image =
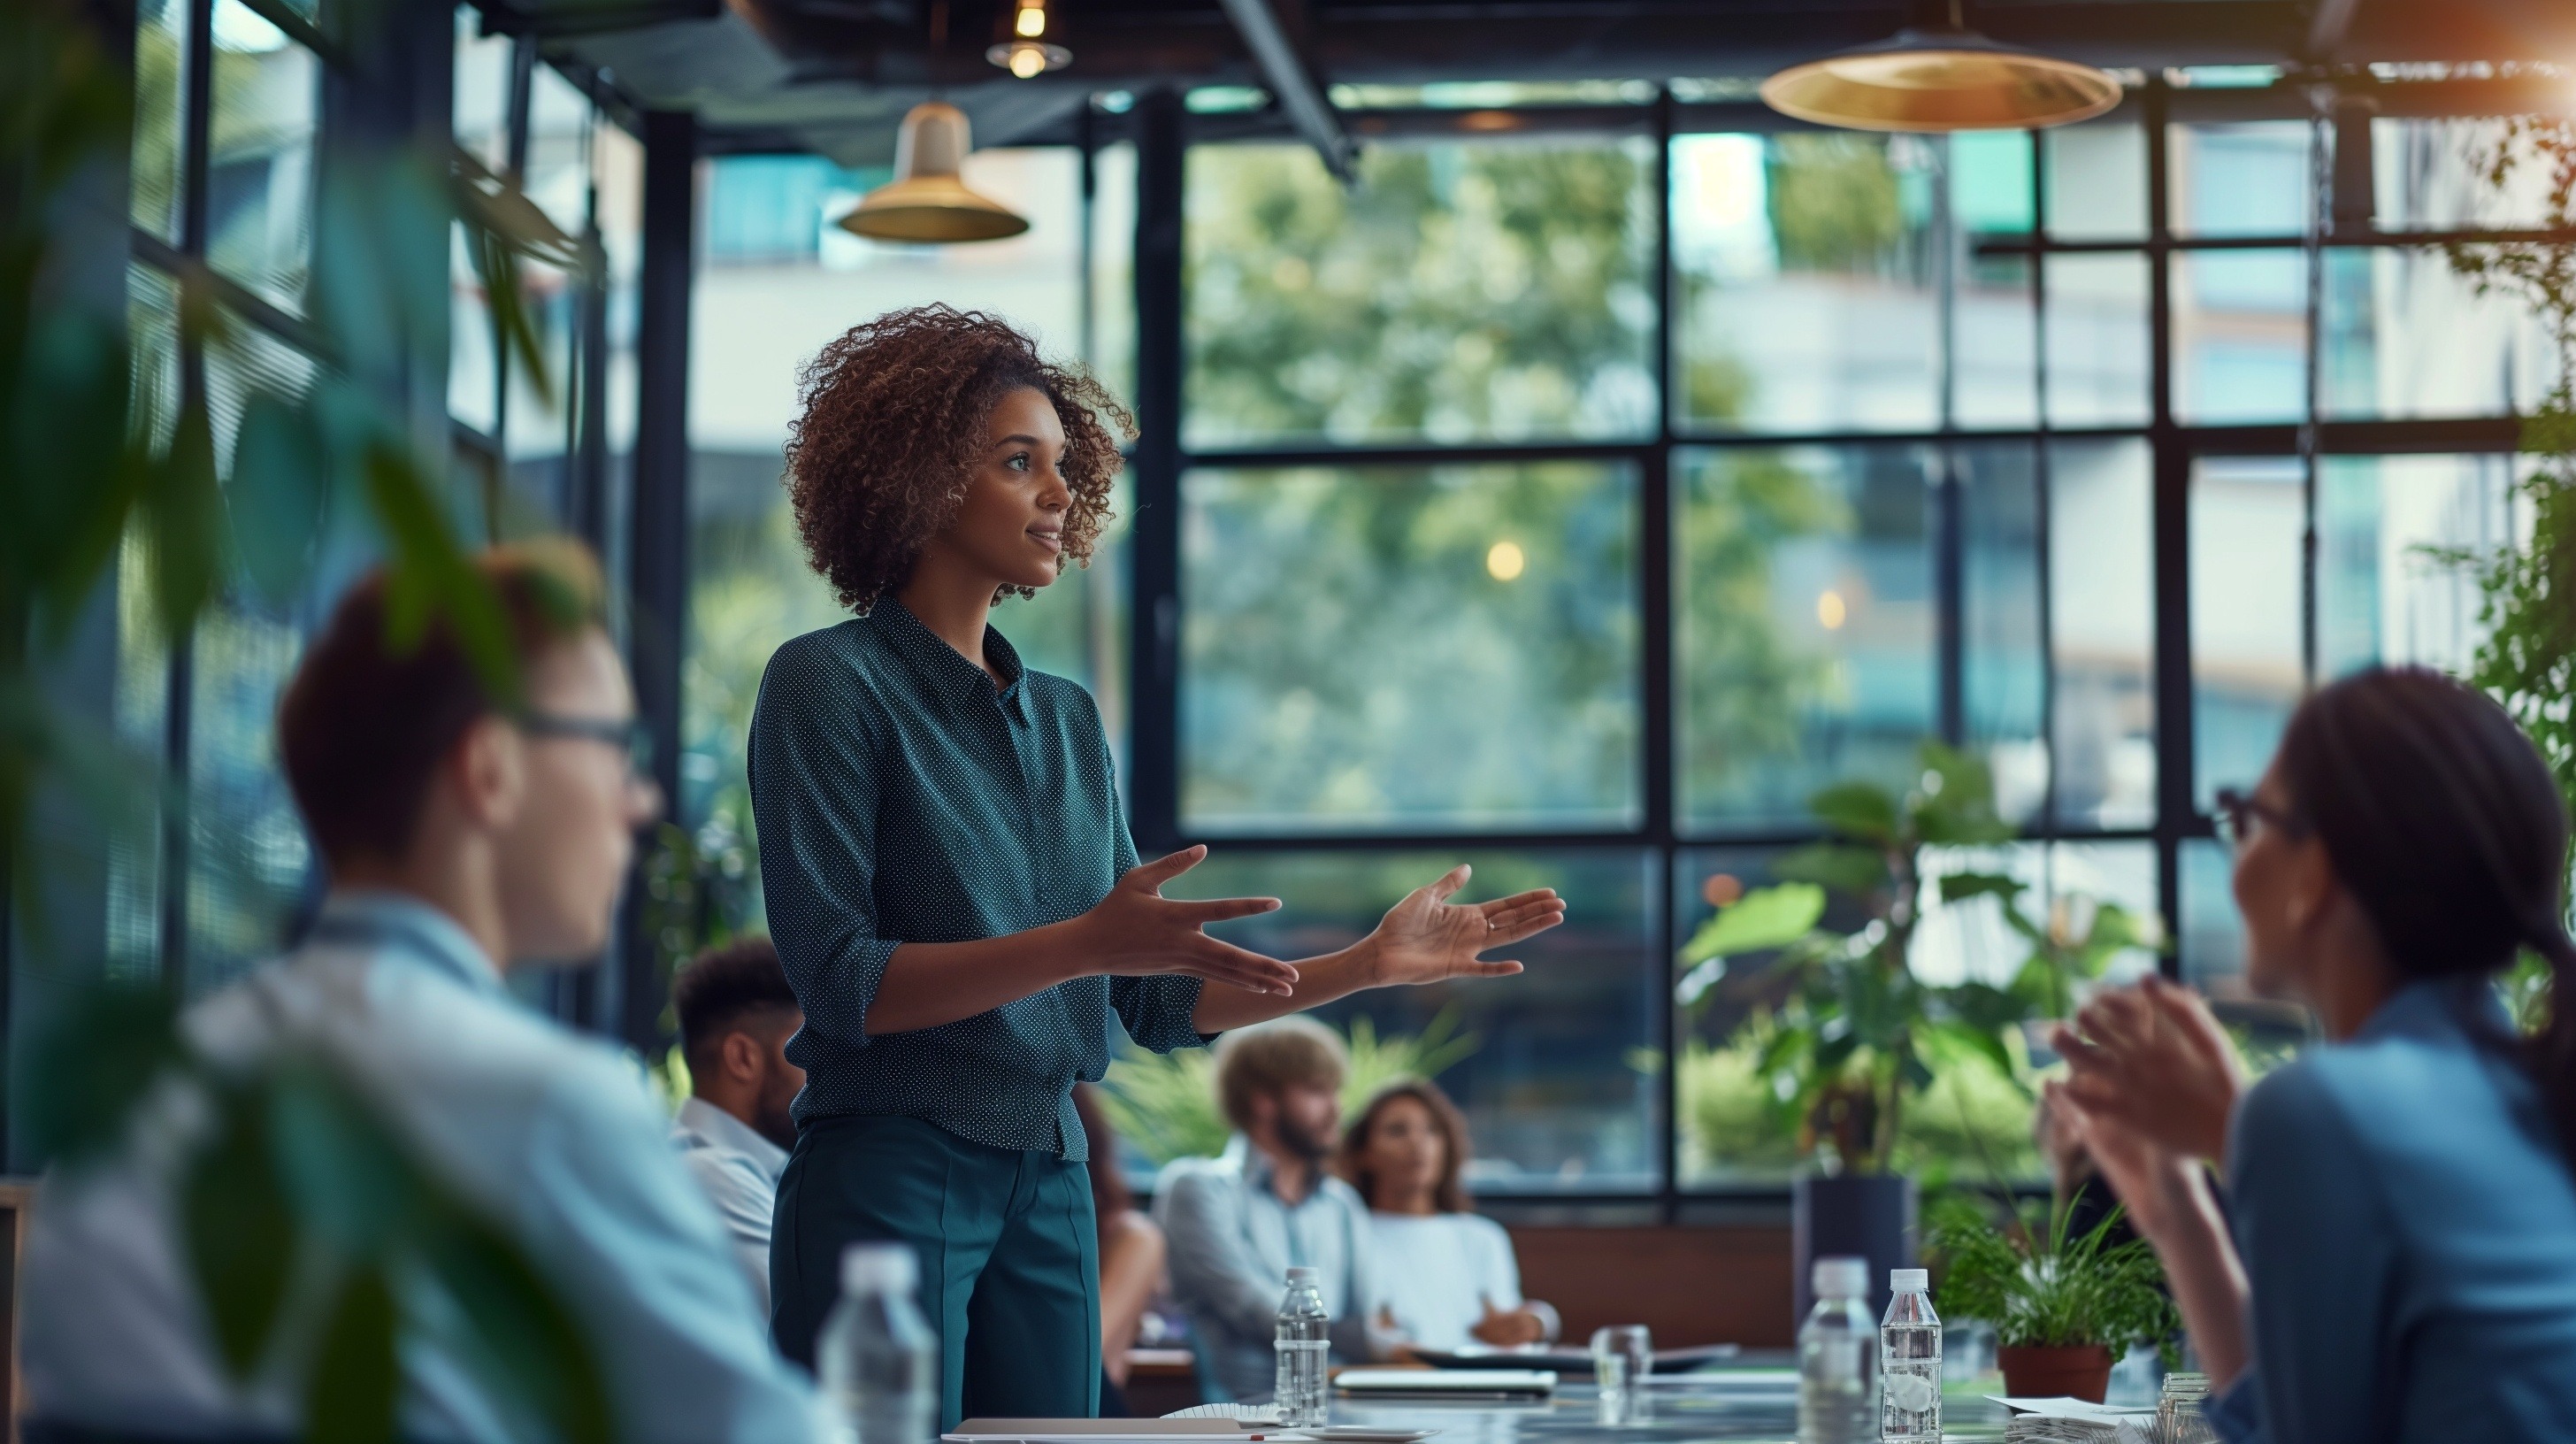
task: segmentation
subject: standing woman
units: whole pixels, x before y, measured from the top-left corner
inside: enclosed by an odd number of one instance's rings
[[[769,923],[806,1018],[788,1050],[809,1080],[794,1109],[799,1134],[780,1185],[772,1253],[773,1333],[788,1356],[811,1364],[817,1327],[837,1296],[839,1256],[852,1241],[899,1240],[919,1251],[925,1313],[941,1344],[943,1429],[968,1416],[1089,1416],[1101,1376],[1096,1235],[1073,1083],[1103,1076],[1116,1022],[1141,1046],[1163,1052],[1369,987],[1508,975],[1520,966],[1477,956],[1561,922],[1563,903],[1548,889],[1465,907],[1447,901],[1467,880],[1463,866],[1407,896],[1357,945],[1292,965],[1216,941],[1202,926],[1276,909],[1276,899],[1165,900],[1158,889],[1202,859],[1197,847],[1139,866],[1121,811],[1096,704],[1077,684],[1027,669],[987,616],[1003,596],[1030,596],[1092,553],[1121,460],[1104,419],[1125,414],[1089,378],[1045,363],[1029,340],[996,317],[935,306],[891,313],[851,330],[808,364],[787,455],[792,506],[808,556],[856,618],[787,642],[769,661],[752,725],[748,758]]]

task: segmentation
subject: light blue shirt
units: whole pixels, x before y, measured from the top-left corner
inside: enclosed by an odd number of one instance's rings
[[[442,913],[392,894],[355,894],[330,899],[308,944],[189,1011],[185,1028],[216,1066],[248,1068],[290,1044],[331,1058],[450,1184],[510,1231],[574,1313],[603,1369],[621,1441],[802,1441],[816,1432],[812,1390],[775,1352],[712,1207],[672,1153],[668,1118],[622,1051],[572,1033],[516,1003],[475,943]],[[175,1192],[189,1148],[207,1123],[202,1098],[173,1080],[151,1099],[117,1158],[43,1183],[25,1263],[23,1362],[34,1416],[92,1428],[183,1435],[294,1430],[299,1380],[271,1375],[238,1390],[216,1363],[181,1255]],[[431,1338],[406,1340],[401,1430],[422,1441],[511,1439],[507,1412],[466,1364]]]
[[[692,1097],[681,1106],[670,1136],[682,1162],[714,1204],[740,1262],[753,1283],[755,1296],[764,1317],[768,1314],[770,1252],[778,1184],[789,1157],[787,1151],[732,1114],[702,1098]]]
[[[2230,1145],[2231,1217],[2251,1285],[2254,1366],[2209,1412],[2230,1444],[2565,1444],[2576,1439],[2576,1180],[2536,1083],[2517,1059],[2508,1021],[2484,979],[2410,985],[2387,1001],[2349,1043],[2318,1048],[2256,1084],[2239,1107]]]
[[[1334,1355],[1341,1362],[1365,1362],[1380,1353],[1367,1209],[1354,1188],[1325,1173],[1295,1206],[1279,1198],[1269,1159],[1238,1134],[1219,1158],[1180,1160],[1167,1166],[1157,1184],[1154,1212],[1167,1237],[1173,1298],[1192,1321],[1202,1385],[1229,1401],[1258,1402],[1271,1398],[1276,1380],[1275,1328],[1289,1266],[1317,1268],[1318,1291],[1330,1319]]]

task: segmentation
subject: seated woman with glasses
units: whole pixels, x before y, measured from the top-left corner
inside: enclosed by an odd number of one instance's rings
[[[2160,1256],[2215,1392],[2207,1412],[2222,1439],[2278,1443],[2576,1441],[2576,951],[2563,926],[2568,820],[2548,766],[2500,706],[2451,679],[2424,670],[2354,675],[2315,694],[2294,714],[2273,764],[2252,794],[2220,794],[2254,988],[2304,1000],[2329,1040],[2248,1088],[2224,1032],[2192,994],[2160,980],[2099,998],[2057,1035],[2074,1073],[2052,1099],[2079,1115],[2093,1155]],[[2525,951],[2546,960],[2560,1005],[2537,1037],[2516,1032],[2494,980]],[[2223,1217],[2200,1160],[2226,1158],[2228,1213]]]
[[[1460,1180],[1470,1149],[1465,1121],[1442,1090],[1428,1080],[1406,1079],[1380,1089],[1343,1134],[1336,1169],[1369,1205],[1381,1316],[1377,1322],[1417,1348],[1451,1352],[1478,1344],[1503,1348],[1554,1340],[1560,1324],[1552,1306],[1521,1298],[1518,1267],[1510,1238],[1498,1223],[1472,1212]]]

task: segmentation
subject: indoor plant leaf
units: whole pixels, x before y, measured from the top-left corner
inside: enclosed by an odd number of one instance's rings
[[[1680,961],[1686,965],[1785,946],[1808,933],[1824,914],[1825,890],[1812,882],[1791,882],[1751,890],[1701,924],[1681,951]]]
[[[182,1189],[182,1230],[186,1253],[220,1358],[237,1383],[247,1380],[265,1356],[284,1303],[296,1249],[297,1230],[277,1174],[277,1161],[271,1142],[267,1102],[258,1086],[219,1085],[211,1089],[216,1107],[217,1133],[190,1164]]]

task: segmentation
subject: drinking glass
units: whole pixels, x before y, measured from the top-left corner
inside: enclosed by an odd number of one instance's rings
[[[1591,1347],[1600,1395],[1600,1423],[1609,1424],[1641,1422],[1648,1417],[1650,1411],[1645,1384],[1652,1371],[1653,1353],[1650,1330],[1644,1325],[1604,1326],[1593,1333]]]

